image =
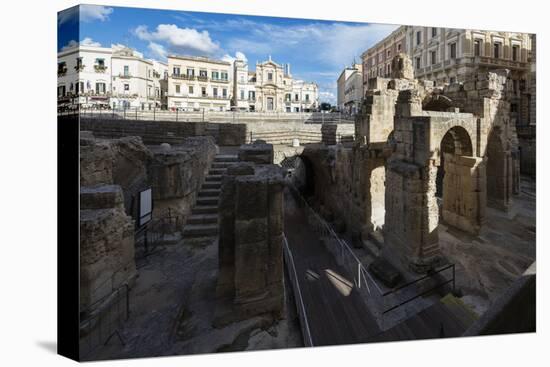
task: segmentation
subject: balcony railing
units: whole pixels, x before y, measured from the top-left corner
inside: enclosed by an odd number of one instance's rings
[[[59,69],[57,74],[59,78],[60,77],[65,76],[67,72],[67,68],[63,68],[65,69]]]
[[[171,76],[176,79],[189,80],[195,80],[195,76],[194,75],[180,74],[172,74]]]
[[[212,83],[213,82],[228,83],[229,83],[229,80],[228,79],[216,78],[211,78]]]
[[[104,65],[94,65],[94,70],[97,72],[101,72],[101,73],[106,71],[107,69],[108,68]]]
[[[200,81],[208,81],[208,76],[202,76],[200,75],[196,78]]]
[[[133,76],[129,73],[119,73],[118,77],[124,79],[128,79],[132,77]]]

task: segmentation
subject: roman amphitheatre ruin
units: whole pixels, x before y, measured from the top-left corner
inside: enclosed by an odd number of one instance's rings
[[[348,121],[319,120],[313,112],[308,118],[235,114],[232,119],[213,116],[210,121],[154,121],[124,119],[114,113],[90,116],[80,113],[80,264],[81,350],[84,359],[118,358],[358,343],[535,331],[535,186],[533,177],[521,173],[518,133],[510,114],[508,70],[477,72],[464,82],[435,86],[432,82],[415,80],[410,58],[401,53],[393,58],[391,78],[370,78],[359,115]],[[151,188],[153,203],[152,220],[140,227],[138,194]]]

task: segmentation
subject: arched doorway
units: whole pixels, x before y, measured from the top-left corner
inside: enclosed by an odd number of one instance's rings
[[[481,202],[484,189],[479,187],[485,175],[481,158],[473,157],[473,148],[470,136],[463,127],[455,126],[447,131],[440,142],[440,160],[436,177],[436,195],[439,209],[440,219],[446,223],[470,233],[477,233],[482,222],[484,202]]]

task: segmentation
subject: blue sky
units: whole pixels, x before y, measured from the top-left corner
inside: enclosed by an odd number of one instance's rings
[[[78,11],[74,8],[58,13],[58,51],[76,42],[84,44],[108,47],[114,44],[122,44],[137,49],[147,57],[164,61],[169,54],[199,55],[222,59],[231,60],[237,56],[244,57],[248,60],[250,70],[254,70],[257,61],[266,61],[270,55],[275,62],[291,64],[291,72],[295,78],[316,82],[319,86],[321,102],[335,103],[336,81],[343,68],[350,65],[354,59],[360,63],[360,54],[398,26],[392,25],[253,16],[136,8],[80,5],[80,24],[78,28]]]

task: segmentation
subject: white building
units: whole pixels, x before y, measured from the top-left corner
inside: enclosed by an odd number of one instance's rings
[[[67,104],[80,104],[86,106],[109,105],[110,99],[111,82],[110,71],[112,51],[111,48],[96,47],[88,46],[76,46],[64,50],[58,53],[58,84],[57,89],[58,101],[60,105]]]
[[[346,67],[340,75],[337,81],[337,106],[339,111],[352,114],[356,113],[359,108],[363,94],[363,75],[362,71],[363,67],[361,64],[354,64],[350,67]]]
[[[150,60],[144,59],[142,54],[129,48],[114,48],[111,60],[111,69],[112,85],[110,102],[113,108],[138,108],[144,110],[150,110],[154,108],[160,108],[162,104],[161,101],[162,94],[160,89],[161,81],[167,68],[161,63]]]
[[[231,63],[224,61],[211,59],[204,57],[182,56],[168,56],[168,63],[169,74],[168,81],[168,109],[194,110],[225,111],[230,109],[231,93],[231,82],[229,78]]]
[[[165,79],[167,70],[167,65],[161,62],[145,59],[142,54],[129,48],[114,46],[109,48],[77,45],[58,53],[58,101],[60,105],[67,104],[78,104],[84,107],[108,107],[119,108],[128,107],[146,109],[163,106],[162,101],[166,94],[167,83]]]
[[[233,97],[232,104],[234,109],[243,110],[265,112],[309,112],[319,108],[318,96],[318,86],[314,83],[308,83],[301,80],[295,80],[290,73],[290,64],[281,65],[273,61],[270,57],[266,62],[256,63],[256,71],[248,71],[248,65],[242,60],[235,60],[233,70]]]

